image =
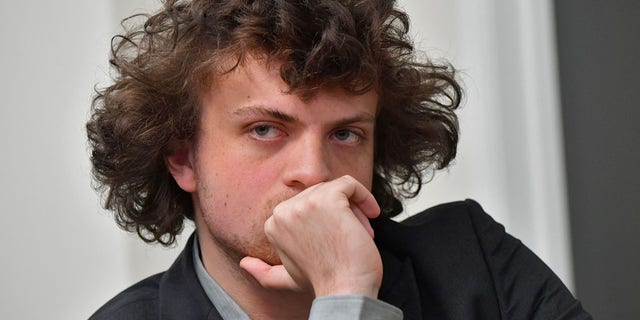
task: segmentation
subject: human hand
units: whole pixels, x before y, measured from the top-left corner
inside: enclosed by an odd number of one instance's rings
[[[380,255],[372,239],[374,234],[368,219],[378,217],[380,209],[373,196],[363,185],[350,176],[344,176],[335,180],[315,185],[306,189],[297,195],[281,203],[274,208],[273,214],[265,223],[265,234],[284,264],[272,266],[257,258],[247,256],[240,262],[240,266],[250,273],[263,287],[276,289],[313,290],[315,296],[346,294],[358,294],[376,298],[382,278],[382,264]]]

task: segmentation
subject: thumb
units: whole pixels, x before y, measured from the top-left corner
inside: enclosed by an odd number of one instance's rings
[[[298,291],[302,291],[302,290],[285,269],[283,265],[277,265],[273,266],[266,263],[259,258],[251,257],[244,257],[240,262],[240,267],[246,271],[258,281],[263,288],[272,289],[282,289]]]

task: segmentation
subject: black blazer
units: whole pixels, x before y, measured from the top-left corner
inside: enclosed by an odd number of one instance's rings
[[[379,298],[402,309],[405,319],[491,319],[592,319],[562,283],[545,264],[518,240],[505,233],[504,228],[488,216],[476,202],[467,200],[433,207],[400,223],[387,220],[373,221],[375,240],[382,257],[384,272]],[[120,293],[97,311],[90,319],[222,319],[200,286],[195,271],[192,258],[192,238],[168,271],[145,279]]]

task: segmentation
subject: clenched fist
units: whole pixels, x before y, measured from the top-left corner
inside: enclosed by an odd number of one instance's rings
[[[247,257],[240,262],[241,267],[248,271],[263,286],[269,288],[301,290],[312,290],[316,296],[347,294],[356,294],[377,297],[382,277],[382,263],[380,255],[373,241],[373,230],[367,220],[379,216],[380,209],[373,196],[363,185],[350,176],[344,176],[335,180],[317,184],[306,189],[297,195],[281,203],[274,208],[273,214],[266,222],[264,228],[266,236],[279,255],[283,265],[271,266],[257,258]]]

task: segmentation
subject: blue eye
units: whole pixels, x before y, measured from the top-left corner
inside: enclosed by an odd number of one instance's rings
[[[284,132],[276,127],[271,125],[263,124],[261,125],[257,125],[252,128],[250,134],[255,138],[261,140],[273,140],[283,136]]]
[[[334,135],[335,139],[341,142],[351,144],[356,144],[361,141],[361,137],[353,131],[345,129],[341,129],[334,132],[333,137]]]
[[[272,130],[273,128],[269,126],[265,125],[261,125],[253,129],[253,131],[257,134],[255,135],[261,136],[263,137],[268,135]]]

